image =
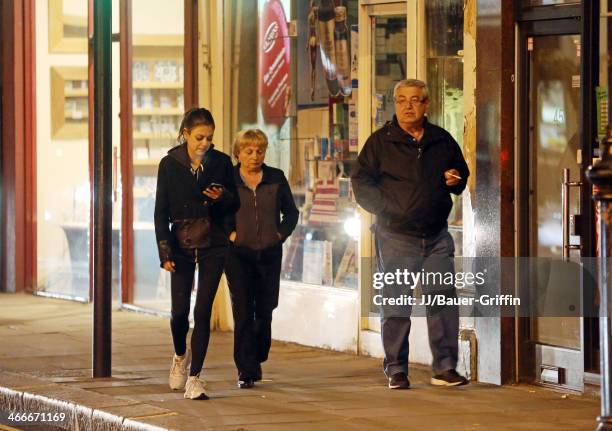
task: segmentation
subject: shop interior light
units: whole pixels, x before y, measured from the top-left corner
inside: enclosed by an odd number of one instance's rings
[[[350,217],[344,221],[344,229],[347,234],[355,240],[358,240],[361,230],[361,221],[358,214],[354,214]]]
[[[83,203],[88,203],[90,200],[90,189],[88,184],[84,184],[84,185],[77,187],[74,192],[74,198],[76,202]]]

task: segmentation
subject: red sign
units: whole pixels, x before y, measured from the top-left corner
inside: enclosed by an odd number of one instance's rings
[[[286,18],[283,7],[279,0],[268,0],[264,6],[260,16],[259,27],[259,98],[265,124],[274,124],[280,127],[284,123],[289,103],[291,86],[290,73],[290,43]]]

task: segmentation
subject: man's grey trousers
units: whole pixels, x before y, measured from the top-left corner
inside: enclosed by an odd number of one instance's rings
[[[433,236],[422,238],[384,231],[378,228],[376,232],[376,259],[378,272],[400,274],[399,280],[384,286],[381,291],[384,298],[398,298],[404,295],[414,297],[415,286],[410,282],[415,278],[406,277],[406,273],[421,274],[419,286],[424,295],[442,295],[446,298],[456,298],[454,283],[442,283],[439,275],[446,276],[450,273],[454,274],[454,241],[446,228]],[[459,324],[458,307],[454,305],[426,306],[429,342],[433,357],[432,369],[435,375],[447,370],[456,368],[458,357],[458,336]],[[398,373],[408,373],[409,336],[411,325],[410,317],[412,310],[411,305],[382,305],[380,309],[381,317],[381,334],[385,354],[384,363],[384,372],[388,377]],[[422,299],[415,299],[419,304]]]

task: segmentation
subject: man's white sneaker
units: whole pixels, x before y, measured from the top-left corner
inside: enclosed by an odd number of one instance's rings
[[[208,396],[206,395],[205,390],[206,382],[197,376],[189,376],[185,387],[185,391],[184,398],[188,399],[192,399],[207,400]]]
[[[184,355],[180,356],[174,355],[172,364],[169,376],[169,385],[172,390],[181,390],[185,388],[186,383],[188,375],[188,370],[190,365],[191,357],[191,353],[189,348]]]

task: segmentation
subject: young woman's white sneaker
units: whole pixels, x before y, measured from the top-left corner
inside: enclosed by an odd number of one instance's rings
[[[189,376],[187,382],[185,386],[185,391],[184,398],[188,399],[192,399],[207,400],[208,396],[206,395],[205,390],[206,382],[198,376]]]
[[[172,390],[180,390],[184,389],[186,384],[191,358],[191,353],[188,348],[186,352],[183,356],[174,355],[170,372],[169,377],[169,385]]]

